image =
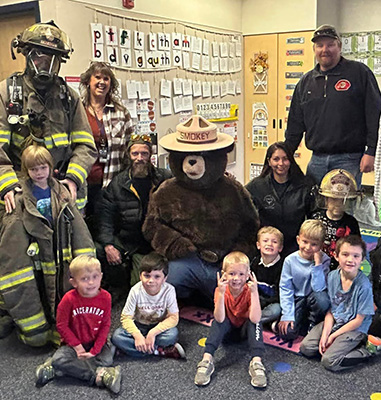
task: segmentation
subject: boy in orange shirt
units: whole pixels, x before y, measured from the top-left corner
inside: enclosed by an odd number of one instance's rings
[[[261,360],[264,353],[264,347],[260,322],[261,316],[261,311],[256,278],[254,274],[250,272],[250,262],[247,256],[240,252],[231,252],[223,259],[222,276],[217,271],[218,286],[215,291],[214,300],[215,304],[214,313],[214,320],[206,344],[202,361],[198,363],[195,384],[201,387],[208,384],[214,371],[213,355],[222,341],[227,336],[231,339],[242,338],[242,331],[247,334],[248,343],[252,357],[249,368],[249,373],[251,377],[251,383],[254,387],[263,388],[267,385],[265,370]]]

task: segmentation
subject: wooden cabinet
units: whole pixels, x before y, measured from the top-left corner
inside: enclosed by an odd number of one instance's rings
[[[267,148],[253,148],[253,103],[266,103],[268,114],[267,136],[269,145],[277,141],[284,140],[284,134],[286,127],[289,108],[294,87],[300,78],[300,73],[304,73],[312,69],[314,65],[314,57],[311,40],[312,31],[305,32],[292,32],[279,34],[257,35],[244,37],[244,44],[245,64],[244,68],[245,108],[244,130],[245,142],[245,184],[250,180],[250,163],[263,164]],[[250,67],[250,61],[260,52],[268,54],[267,93],[254,92],[254,74]],[[302,143],[296,153],[296,160],[305,172],[311,153]]]

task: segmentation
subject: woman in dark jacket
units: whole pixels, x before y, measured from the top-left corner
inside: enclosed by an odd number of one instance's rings
[[[260,176],[249,182],[246,186],[258,211],[260,219],[261,226],[273,226],[279,229],[284,235],[284,246],[282,255],[286,256],[294,251],[298,249],[296,238],[300,227],[304,220],[310,216],[314,208],[314,197],[311,190],[312,184],[305,176],[296,162],[291,151],[287,147],[284,142],[276,142],[269,147],[267,151],[263,169]]]

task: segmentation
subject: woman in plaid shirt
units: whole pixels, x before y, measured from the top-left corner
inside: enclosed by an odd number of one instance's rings
[[[81,74],[81,85],[82,99],[92,131],[98,152],[98,157],[89,174],[87,179],[88,183],[88,201],[86,209],[86,219],[93,237],[96,237],[98,222],[96,219],[97,211],[101,198],[101,190],[107,186],[115,175],[122,169],[126,151],[127,144],[134,130],[131,117],[128,111],[121,103],[117,93],[119,84],[114,74],[109,65],[103,62],[92,62],[87,70]]]

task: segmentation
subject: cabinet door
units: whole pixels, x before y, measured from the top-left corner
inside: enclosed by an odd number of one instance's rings
[[[283,141],[285,137],[285,132],[287,125],[287,119],[292,96],[293,92],[293,88],[300,79],[300,75],[312,69],[315,64],[314,59],[313,44],[311,41],[312,31],[304,32],[292,32],[279,34],[278,74],[278,140]],[[296,160],[304,172],[310,159],[312,152],[306,148],[303,140],[295,154]]]
[[[278,108],[277,103],[277,88],[278,52],[277,48],[278,44],[278,34],[270,34],[268,35],[256,35],[244,37],[244,100],[245,114],[244,121],[245,174],[245,183],[249,182],[250,172],[250,163],[263,164],[267,148],[253,148],[253,128],[252,124],[253,112],[253,104],[260,102],[265,102],[268,112],[268,123],[267,130],[268,142],[273,144],[277,139],[277,127],[276,125]],[[254,58],[259,52],[264,52],[268,54],[267,93],[262,93],[254,92],[254,74],[250,67],[250,60]]]

